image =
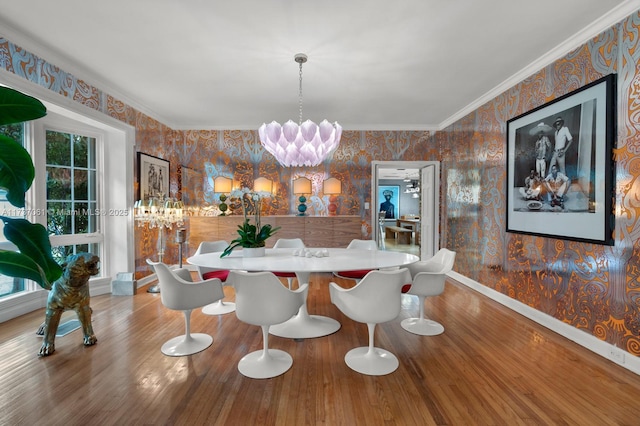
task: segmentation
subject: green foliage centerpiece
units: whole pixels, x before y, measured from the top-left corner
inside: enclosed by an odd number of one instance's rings
[[[231,191],[230,197],[239,199],[242,206],[244,218],[243,224],[238,226],[238,238],[232,240],[228,247],[223,252],[220,257],[228,256],[236,247],[249,248],[258,248],[265,247],[265,241],[277,232],[281,227],[274,228],[269,223],[261,227],[260,217],[262,198],[271,195],[268,193],[252,191],[247,188]],[[252,224],[248,214],[253,210],[255,224]]]

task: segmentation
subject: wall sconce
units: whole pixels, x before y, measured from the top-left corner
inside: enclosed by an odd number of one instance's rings
[[[221,216],[225,216],[228,206],[225,202],[227,198],[225,194],[231,192],[233,183],[232,179],[223,176],[219,176],[214,179],[214,192],[221,193],[220,198],[220,203],[218,207],[221,212]]]
[[[335,216],[338,208],[337,203],[337,194],[341,194],[341,181],[336,178],[329,178],[323,182],[323,193],[329,195],[329,201],[328,210],[329,216]]]
[[[312,188],[312,184],[310,180],[305,177],[299,177],[293,181],[293,193],[299,196],[298,200],[300,204],[298,206],[298,216],[304,216],[307,208],[306,204],[306,199],[305,194],[311,194]]]
[[[260,177],[256,179],[255,178],[254,183],[253,189],[255,192],[262,193],[267,193],[272,194],[273,190],[273,181],[263,177]]]

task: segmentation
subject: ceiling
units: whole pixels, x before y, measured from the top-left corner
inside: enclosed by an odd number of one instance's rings
[[[420,176],[419,169],[392,168],[381,167],[377,169],[377,175],[378,179],[391,180],[398,180],[407,178],[412,180],[419,179]]]
[[[396,2],[385,0],[326,0],[318,3],[308,0],[120,0],[98,1],[74,0],[0,0],[0,33],[18,45],[129,104],[174,129],[256,129],[264,122],[298,120],[299,68],[293,56],[301,51],[309,56],[303,67],[303,119],[338,121],[345,130],[434,130],[443,128],[638,9],[640,0],[539,0],[526,2],[509,0],[407,0]]]

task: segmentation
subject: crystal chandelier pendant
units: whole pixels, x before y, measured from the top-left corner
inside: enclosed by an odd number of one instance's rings
[[[302,121],[302,64],[307,61],[307,56],[303,54],[295,54],[295,60],[299,65],[299,123],[297,124],[291,120],[282,125],[275,121],[268,124],[263,123],[258,130],[260,141],[264,148],[275,157],[280,164],[285,167],[294,167],[303,166],[312,167],[321,164],[337,147],[341,138],[342,128],[336,121],[332,124],[324,119],[319,125],[310,120]]]

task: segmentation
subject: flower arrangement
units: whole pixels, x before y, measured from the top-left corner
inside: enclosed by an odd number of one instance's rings
[[[223,252],[220,257],[228,256],[237,246],[245,248],[257,248],[265,246],[265,241],[279,230],[280,227],[273,228],[269,223],[261,227],[260,220],[261,202],[263,197],[271,195],[268,193],[251,191],[247,188],[233,190],[229,197],[240,199],[243,211],[244,219],[243,224],[238,226],[238,231],[239,237],[231,241],[229,245]],[[252,224],[250,219],[247,215],[247,210],[254,209],[254,216],[255,224]]]

